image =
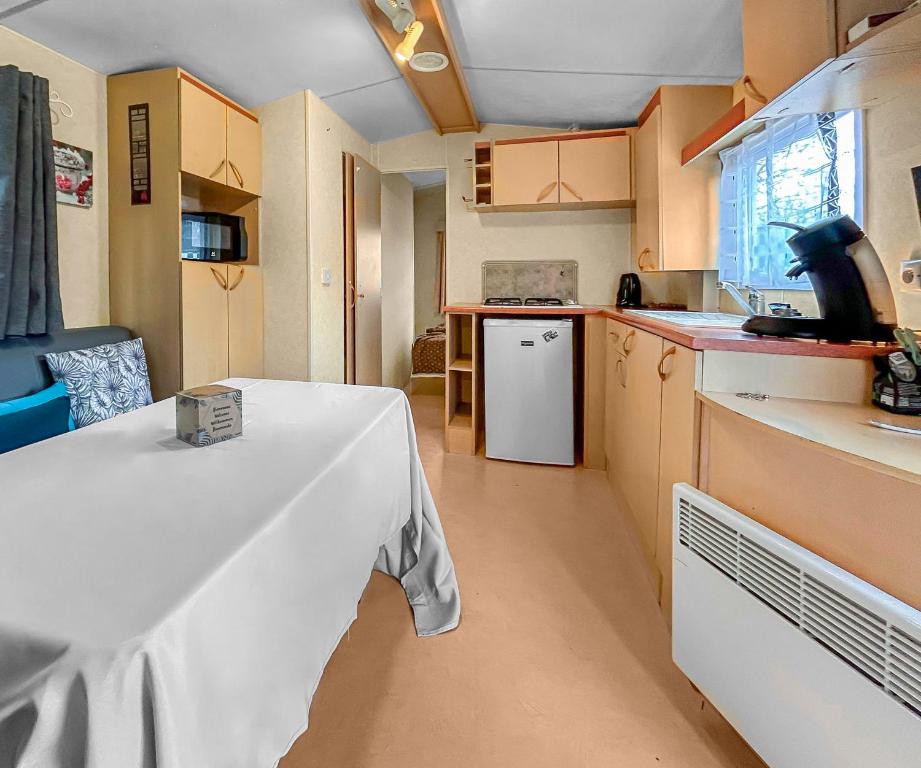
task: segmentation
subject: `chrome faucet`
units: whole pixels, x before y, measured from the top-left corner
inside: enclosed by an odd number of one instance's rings
[[[754,316],[757,313],[750,302],[751,297],[747,300],[736,286],[729,282],[721,281],[717,283],[717,287],[726,290],[744,312],[750,317]],[[763,301],[763,296],[760,297]]]

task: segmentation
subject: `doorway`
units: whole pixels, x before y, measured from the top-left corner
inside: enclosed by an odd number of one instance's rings
[[[381,175],[375,167],[358,155],[343,153],[344,226],[345,251],[344,255],[345,361],[345,383],[378,386],[382,385],[381,301]]]

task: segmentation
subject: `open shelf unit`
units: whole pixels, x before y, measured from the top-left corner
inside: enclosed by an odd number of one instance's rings
[[[446,318],[447,337],[446,342],[445,432],[445,447],[448,452],[475,455],[477,448],[477,439],[479,424],[478,382],[479,368],[478,361],[479,347],[477,315],[470,313],[449,313]]]
[[[474,146],[473,173],[474,206],[487,206],[492,204],[492,146],[490,142],[476,142]]]

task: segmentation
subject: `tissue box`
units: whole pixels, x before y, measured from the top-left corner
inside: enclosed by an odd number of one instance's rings
[[[242,390],[220,385],[206,385],[176,393],[176,437],[196,447],[209,445],[242,435]]]

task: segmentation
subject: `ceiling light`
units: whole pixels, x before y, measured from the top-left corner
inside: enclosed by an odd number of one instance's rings
[[[409,66],[414,70],[425,73],[431,73],[440,71],[446,68],[449,62],[447,56],[439,52],[434,52],[428,51],[414,54],[409,61]]]
[[[412,5],[411,0],[375,0],[376,6],[389,18],[394,29],[398,33],[403,33],[415,20],[415,14]]]
[[[415,46],[422,34],[424,28],[422,22],[415,21],[407,27],[404,39],[397,47],[394,52],[396,58],[403,62],[409,61],[413,56]]]

